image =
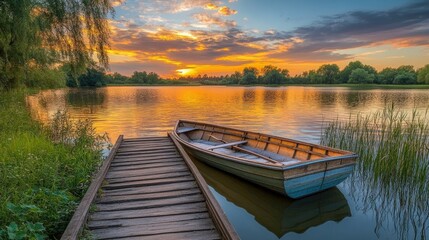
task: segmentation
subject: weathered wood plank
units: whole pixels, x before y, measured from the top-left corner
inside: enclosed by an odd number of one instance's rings
[[[103,192],[103,196],[112,196],[131,195],[135,194],[154,193],[170,191],[175,190],[180,190],[196,188],[198,187],[194,181],[187,181],[189,182],[184,182],[172,183],[155,185],[136,188],[121,189],[111,190],[104,190]]]
[[[198,219],[196,220],[191,220],[180,222],[175,222],[161,223],[149,225],[145,225],[143,232],[141,226],[118,227],[114,227],[107,229],[96,229],[92,231],[93,235],[98,239],[103,239],[122,238],[136,236],[147,236],[159,234],[169,233],[188,232],[202,230],[210,230],[215,229],[211,219]]]
[[[183,239],[204,240],[220,240],[221,238],[217,231],[215,230],[206,230],[202,231],[195,231],[176,233],[162,234],[147,236],[144,237],[145,240],[174,240]],[[139,240],[142,238],[140,237],[128,237],[127,240]]]
[[[174,190],[163,192],[151,193],[147,193],[128,195],[125,194],[120,196],[111,196],[105,195],[101,198],[97,200],[96,199],[96,203],[102,204],[115,203],[119,203],[135,201],[144,200],[152,200],[170,198],[180,196],[184,196],[193,195],[199,193],[201,193],[199,189],[197,188],[192,188],[194,189]]]
[[[111,167],[127,166],[136,165],[142,165],[156,163],[160,163],[179,162],[183,162],[183,159],[182,159],[178,157],[175,157],[171,158],[162,158],[150,160],[144,159],[134,161],[122,162],[112,162]]]
[[[123,177],[138,176],[150,175],[163,173],[174,172],[184,170],[188,169],[187,168],[186,166],[177,166],[173,167],[169,166],[170,167],[161,167],[150,171],[144,170],[140,170],[128,171],[127,173],[115,172],[108,172],[107,176],[106,174],[106,179],[113,178]]]
[[[152,159],[156,159],[174,157],[182,157],[176,152],[169,152],[171,153],[159,154],[142,154],[142,156],[128,156],[130,157],[122,156],[116,156],[114,160],[114,162],[123,162],[139,160],[144,159],[148,159],[148,160]]]
[[[123,203],[103,204],[96,204],[97,210],[102,211],[111,211],[141,209],[153,207],[158,207],[174,205],[188,203],[202,202],[205,200],[201,194],[193,194],[195,195],[183,196],[177,196],[172,198],[160,199],[156,201],[139,200],[137,201]]]
[[[136,142],[148,141],[153,142],[151,141],[164,140],[168,140],[168,137],[164,136],[154,136],[150,137],[142,137],[132,138],[128,138],[124,139],[124,142],[133,142],[138,141]]]
[[[110,171],[115,172],[121,171],[136,170],[154,168],[164,167],[173,166],[186,166],[184,162],[176,161],[174,162],[165,162],[159,163],[145,164],[141,165],[137,164],[126,166],[112,166],[110,167]]]
[[[188,172],[190,171],[178,171],[178,172],[159,174],[155,174],[142,176],[138,176],[121,178],[114,178],[106,180],[107,182],[112,184],[119,183],[128,182],[139,181],[148,180],[163,179],[173,177],[190,176],[192,175]]]
[[[152,180],[134,181],[130,182],[126,182],[111,184],[104,186],[103,189],[117,189],[130,188],[148,186],[154,185],[158,185],[164,183],[173,183],[191,181],[195,179],[190,175],[188,176],[183,176],[172,178],[156,179]]]
[[[153,154],[165,155],[165,153],[171,153],[176,152],[175,150],[170,148],[170,149],[163,150],[165,149],[158,150],[156,149],[145,151],[137,151],[139,150],[134,151],[119,153],[115,154],[118,156],[132,156],[141,155],[143,156],[147,154]]]
[[[143,147],[141,148],[157,147],[162,146],[160,147],[166,146],[170,146],[175,145],[171,143],[173,142],[165,141],[167,142],[155,143],[132,143],[134,144],[127,143],[121,144],[121,149],[128,148],[138,148]]]
[[[174,151],[174,150],[171,146],[167,146],[163,145],[162,146],[152,147],[142,147],[136,148],[138,147],[132,148],[126,148],[128,149],[122,148],[118,149],[117,154],[131,153],[138,152],[165,152],[165,150]]]
[[[207,211],[200,213],[191,213],[181,214],[170,216],[147,217],[143,216],[141,218],[125,219],[104,220],[96,221],[92,221],[87,225],[91,229],[98,229],[114,227],[133,226],[137,225],[142,226],[151,224],[162,223],[178,222],[186,220],[206,219],[210,217]]]
[[[97,211],[93,213],[90,217],[91,221],[102,220],[127,219],[138,218],[143,216],[145,217],[170,216],[179,215],[177,214],[194,213],[207,212],[206,206],[204,202],[194,202],[196,203],[191,203],[176,205],[156,207],[144,209],[132,210],[110,211]]]

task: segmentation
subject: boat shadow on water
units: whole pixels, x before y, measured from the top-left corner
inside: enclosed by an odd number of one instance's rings
[[[300,199],[292,199],[254,184],[248,182],[230,174],[219,170],[205,164],[193,158],[194,162],[209,185],[218,193],[237,206],[243,209],[253,216],[258,223],[274,234],[279,238],[290,232],[303,233],[308,229],[322,224],[328,221],[341,222],[344,218],[352,216],[347,200],[339,189],[335,187],[319,193]]]

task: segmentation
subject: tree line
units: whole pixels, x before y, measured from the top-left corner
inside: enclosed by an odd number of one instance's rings
[[[71,87],[84,86],[104,86],[108,84],[130,84],[128,85],[139,84],[150,85],[155,84],[159,85],[184,84],[223,85],[254,85],[258,84],[267,85],[298,84],[394,84],[402,85],[407,84],[429,84],[429,64],[417,70],[412,65],[404,65],[397,68],[387,67],[378,72],[373,66],[363,64],[359,61],[352,61],[341,70],[337,64],[326,64],[322,65],[316,70],[310,70],[294,76],[290,76],[289,71],[272,65],[267,65],[260,69],[253,67],[246,67],[241,71],[236,71],[232,74],[217,76],[200,75],[165,79],[160,77],[157,73],[144,71],[142,72],[136,71],[129,77],[116,72],[112,74],[106,74],[103,70],[89,67],[85,73],[76,78],[68,74],[67,86]]]

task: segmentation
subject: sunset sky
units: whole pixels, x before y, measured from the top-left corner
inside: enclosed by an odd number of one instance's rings
[[[112,72],[130,75],[135,71],[153,71],[164,77],[172,77],[202,74],[215,75],[230,74],[247,66],[261,67],[269,64],[288,69],[292,75],[316,68],[325,63],[337,63],[342,69],[349,61],[359,60],[380,70],[387,66],[413,65],[418,68],[429,63],[429,0],[390,0],[386,1],[366,0],[330,0],[326,1],[314,0],[225,0],[221,1],[201,0],[143,0],[114,0],[116,13],[112,23],[112,45],[109,53]]]

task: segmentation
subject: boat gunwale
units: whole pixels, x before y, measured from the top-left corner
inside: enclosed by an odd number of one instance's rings
[[[191,148],[195,150],[204,152],[207,154],[221,157],[225,159],[244,164],[253,166],[262,167],[269,169],[276,170],[281,170],[283,171],[298,168],[317,163],[325,162],[329,162],[337,160],[353,158],[357,158],[359,156],[357,154],[349,151],[342,150],[319,145],[300,141],[267,134],[259,133],[250,131],[246,131],[238,129],[227,127],[220,126],[220,125],[204,123],[186,120],[178,120],[176,124],[174,129],[173,134],[180,142]],[[186,141],[179,136],[177,132],[179,124],[182,122],[186,122],[186,123],[206,125],[221,128],[255,134],[263,135],[276,138],[283,140],[290,141],[307,145],[315,147],[322,147],[327,150],[332,150],[336,152],[342,153],[346,153],[345,155],[322,158],[320,159],[303,161],[286,165],[282,164],[282,162],[278,163],[282,165],[277,165],[270,163],[266,163],[253,161],[243,158],[233,156],[212,151],[207,150],[196,146]],[[351,165],[355,165],[355,163],[341,165],[344,166]],[[198,128],[197,130],[209,131],[211,130],[207,130]]]

